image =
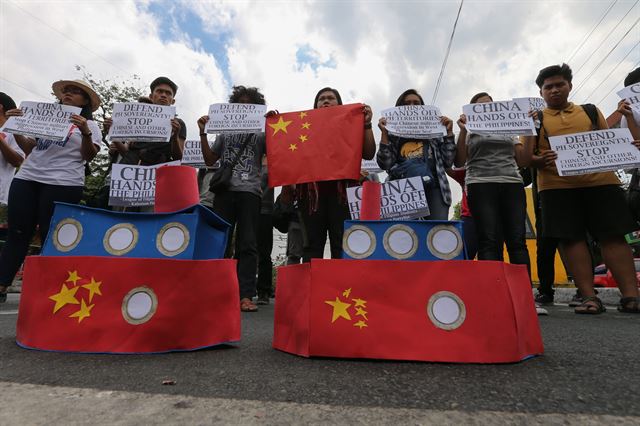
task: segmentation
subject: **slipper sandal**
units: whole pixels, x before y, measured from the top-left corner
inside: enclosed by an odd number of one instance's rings
[[[624,297],[620,299],[620,302],[617,308],[618,311],[624,313],[640,313],[640,297]]]
[[[258,307],[251,301],[251,299],[246,298],[241,300],[240,305],[240,310],[243,312],[254,312],[258,311]]]
[[[591,297],[585,297],[580,305],[575,308],[574,311],[577,314],[597,315],[606,312],[606,309],[602,303],[602,302],[596,295]]]

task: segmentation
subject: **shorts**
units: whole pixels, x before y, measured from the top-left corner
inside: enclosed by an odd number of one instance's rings
[[[541,206],[542,233],[545,238],[556,238],[562,240],[577,240],[584,239],[587,232],[596,240],[614,237],[620,237],[639,228],[638,224],[633,220],[622,188],[616,185],[604,185],[593,187],[543,190],[539,194]]]

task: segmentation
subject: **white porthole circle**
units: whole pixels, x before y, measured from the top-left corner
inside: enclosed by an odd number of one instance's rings
[[[54,230],[53,237],[53,243],[57,250],[63,252],[67,252],[73,250],[79,243],[82,238],[83,232],[83,228],[80,222],[71,218],[67,218],[59,221]]]
[[[189,231],[186,226],[178,222],[171,222],[163,226],[157,236],[156,241],[157,249],[166,256],[170,257],[178,255],[184,251],[188,247],[190,239]]]
[[[138,241],[139,235],[137,228],[132,223],[119,223],[108,229],[103,239],[103,246],[108,253],[118,256],[123,255],[134,249]]]
[[[466,307],[460,298],[454,293],[446,291],[440,291],[431,296],[428,303],[427,310],[428,315],[432,323],[438,328],[450,331],[456,329],[462,325],[466,318]]]
[[[144,286],[132,289],[124,298],[122,305],[122,315],[127,322],[134,325],[142,324],[150,320],[156,312],[158,303],[157,297],[155,293],[151,288]]]
[[[360,225],[353,225],[345,231],[343,238],[343,249],[348,256],[355,259],[364,259],[369,257],[374,252],[376,245],[376,237],[374,232],[368,227]]]
[[[427,233],[427,244],[428,248],[433,255],[441,259],[446,260],[454,259],[456,257],[463,251],[464,247],[462,236],[459,230],[455,226],[447,225],[436,225]]]
[[[385,233],[383,239],[384,248],[391,257],[398,259],[407,259],[412,257],[416,252],[418,248],[418,238],[415,232],[411,227],[402,224],[398,224],[390,227]]]

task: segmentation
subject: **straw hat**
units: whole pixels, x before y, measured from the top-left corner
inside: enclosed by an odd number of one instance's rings
[[[63,94],[62,92],[65,87],[70,86],[74,86],[81,89],[89,96],[92,110],[93,111],[97,110],[101,103],[100,99],[98,95],[92,88],[89,84],[84,81],[80,80],[59,80],[61,81],[54,82],[52,86],[52,90],[58,99],[62,99]]]

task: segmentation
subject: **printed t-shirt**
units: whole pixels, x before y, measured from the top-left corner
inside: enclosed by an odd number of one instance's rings
[[[7,204],[8,200],[8,193],[10,185],[15,173],[15,167],[7,161],[3,155],[0,155],[0,203]],[[4,140],[10,148],[11,148],[23,158],[25,158],[25,154],[19,146],[14,138],[13,134],[0,132],[0,139]]]
[[[249,192],[262,197],[261,179],[262,173],[262,158],[265,153],[265,133],[241,133],[239,134],[222,134],[216,138],[212,149],[216,154],[220,156],[224,165],[230,165],[234,160],[238,154],[246,138],[250,139],[239,157],[233,169],[229,190],[237,192]]]

